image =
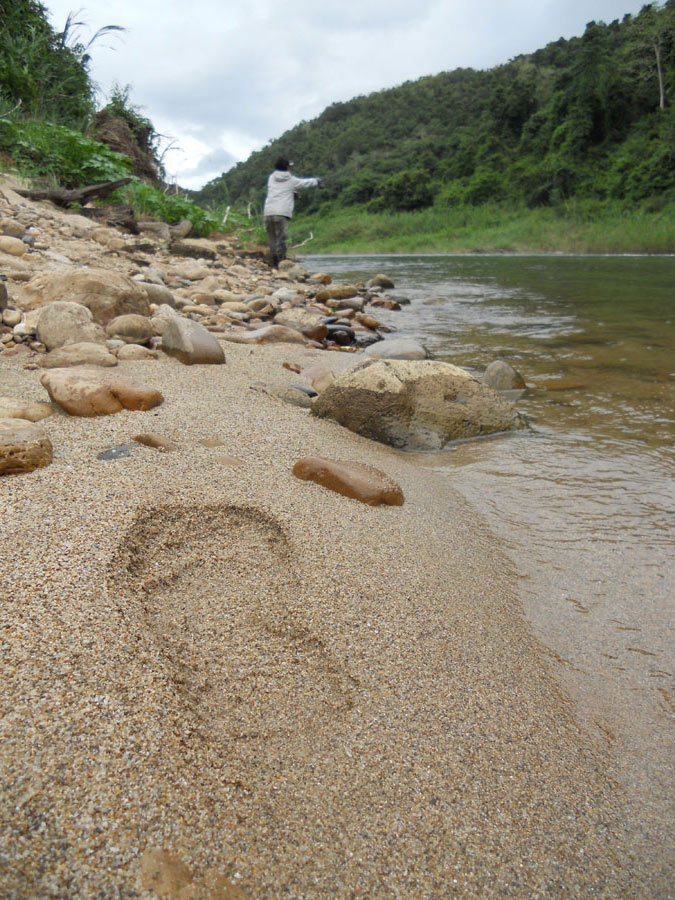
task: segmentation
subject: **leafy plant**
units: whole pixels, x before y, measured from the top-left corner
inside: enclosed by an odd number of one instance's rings
[[[76,130],[37,119],[29,121],[0,121],[0,147],[26,175],[53,180],[63,187],[76,187],[95,182],[113,180],[129,175],[131,166],[128,158],[87,137]]]

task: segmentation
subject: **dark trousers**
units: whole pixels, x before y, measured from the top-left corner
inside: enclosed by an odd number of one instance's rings
[[[268,243],[271,255],[271,265],[276,268],[280,261],[286,258],[287,252],[288,230],[289,218],[284,216],[274,215],[265,217],[265,225]]]

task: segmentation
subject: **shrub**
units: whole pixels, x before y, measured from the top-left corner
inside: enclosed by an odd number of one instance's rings
[[[118,179],[130,175],[130,162],[126,156],[115,152],[75,130],[41,120],[22,121],[0,120],[0,149],[7,153],[26,176],[53,179],[62,187],[71,188],[92,183]]]

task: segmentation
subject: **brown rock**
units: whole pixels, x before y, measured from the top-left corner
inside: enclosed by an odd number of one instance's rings
[[[375,330],[379,327],[381,323],[374,317],[362,312],[360,312],[355,315],[356,320],[365,327],[371,330]]]
[[[399,303],[395,301],[388,298],[380,297],[375,297],[370,300],[370,305],[381,308],[397,311],[401,309],[401,307]]]
[[[7,397],[0,397],[0,419],[5,418],[23,419],[32,422],[37,422],[53,414],[54,410],[49,404],[38,402],[26,402]]]
[[[352,285],[336,285],[327,289],[328,298],[336,299],[338,300],[351,298],[358,295],[358,290],[356,286]],[[317,299],[320,299],[318,295],[317,293]]]
[[[297,461],[293,468],[293,474],[303,480],[310,480],[344,496],[358,500],[369,505],[403,505],[404,499],[400,486],[381,470],[359,462],[330,460],[318,457],[306,457]]]
[[[224,339],[232,342],[258,344],[286,342],[304,344],[308,342],[307,338],[297,330],[280,325],[274,324],[243,333],[231,332],[223,334]]]
[[[170,235],[172,240],[179,240],[188,236],[192,231],[192,222],[188,219],[184,219],[177,224],[170,227]]]
[[[87,342],[77,342],[79,343],[67,344],[50,351],[40,358],[38,365],[42,368],[63,368],[77,366],[89,366],[112,367],[117,365],[117,358],[104,345]]]
[[[52,445],[46,433],[41,425],[14,418],[0,418],[0,475],[8,475],[29,472],[37,468],[49,465],[52,460]]]
[[[20,310],[7,308],[2,311],[2,322],[9,327],[13,327],[19,323],[22,318],[22,314]]]
[[[42,375],[40,380],[53,402],[72,415],[89,417],[93,416],[114,414],[125,408],[132,410],[148,410],[162,403],[164,399],[159,391],[139,384],[131,379],[115,375],[111,376],[86,368],[78,369],[55,369]]]
[[[25,233],[25,227],[19,222],[16,219],[8,217],[4,217],[0,219],[0,234],[14,237],[19,239],[22,238]]]
[[[131,343],[120,347],[116,352],[117,359],[121,361],[138,360],[154,360],[158,359],[158,353],[150,348],[136,344]]]
[[[22,343],[17,344],[5,344],[4,356],[9,357],[16,357],[33,355],[29,345]]]
[[[293,308],[282,311],[275,316],[274,322],[295,329],[311,339],[317,341],[323,340],[328,335],[328,328],[322,320],[321,316],[307,312],[304,308]]]
[[[374,276],[371,280],[367,282],[367,287],[378,287],[386,289],[391,289],[395,287],[394,282],[387,276],[383,274],[379,274]]]
[[[152,220],[139,220],[138,223],[139,231],[143,234],[150,234],[156,237],[161,243],[168,243],[171,238],[171,234],[169,226],[166,223]]]
[[[403,449],[418,451],[442,449],[451,441],[522,428],[524,423],[514,406],[464,370],[446,363],[426,360],[366,360],[344,371],[315,401],[311,412],[317,416],[330,418],[362,436]]]
[[[4,235],[0,235],[0,252],[13,256],[22,257],[27,251],[27,245],[21,240],[15,237]]]
[[[503,360],[495,360],[488,365],[482,379],[484,383],[495,390],[500,391],[522,390],[526,387],[525,382],[521,374],[508,363]]]
[[[313,377],[311,383],[314,390],[319,394],[323,393],[334,381],[335,377],[332,372],[324,370]]]
[[[147,317],[135,314],[127,314],[117,317],[109,322],[106,326],[105,330],[108,337],[112,339],[120,339],[128,343],[138,344],[142,345],[148,343],[154,335],[154,328],[150,321]]]
[[[204,242],[197,240],[184,240],[173,241],[170,245],[170,251],[172,255],[200,259],[208,259],[215,260],[218,255],[214,249]]]
[[[102,269],[78,269],[73,267],[67,271],[45,272],[33,277],[24,288],[25,295],[21,305],[23,309],[31,309],[56,301],[68,301],[81,304],[91,310],[94,321],[104,325],[118,316],[131,313],[147,316],[151,313],[145,289],[137,282],[122,274]]]
[[[149,282],[136,282],[145,292],[149,302],[159,305],[165,304],[174,309],[176,304],[173,294],[166,286]]]
[[[179,445],[172,440],[155,433],[150,432],[136,435],[133,439],[136,442],[152,448],[168,452],[171,452],[179,449]]]

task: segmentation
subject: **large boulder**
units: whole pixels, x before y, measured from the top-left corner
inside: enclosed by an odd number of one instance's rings
[[[41,425],[21,419],[9,418],[0,418],[0,475],[17,474],[30,471],[50,464],[52,460],[52,445],[46,433]]]
[[[103,344],[105,340],[105,334],[101,326],[95,323],[91,311],[80,303],[61,301],[57,301],[51,303],[43,308],[40,313],[37,325],[37,331],[38,339],[50,350],[61,347],[69,343],[94,343]]]
[[[72,415],[89,417],[93,416],[114,414],[124,409],[146,411],[162,403],[164,398],[160,392],[123,376],[112,375],[83,367],[78,369],[55,369],[43,374],[40,380],[53,402]]]
[[[189,319],[177,316],[169,319],[162,335],[161,349],[168,355],[177,358],[185,365],[202,364],[220,364],[225,363],[225,357],[223,349],[217,340],[205,327]]]
[[[514,406],[464,370],[446,363],[427,360],[414,361],[398,360],[367,360],[343,372],[317,399],[312,408],[313,415],[330,418],[358,434],[398,448],[417,451],[442,449],[449,442],[522,427],[524,423]]]
[[[22,308],[31,309],[57,301],[68,301],[78,303],[91,310],[94,321],[104,325],[118,316],[133,313],[149,317],[150,311],[149,304],[145,289],[137,282],[120,273],[97,268],[77,269],[73,268],[65,272],[61,270],[41,273],[32,278],[24,287],[24,296],[21,302]]]

